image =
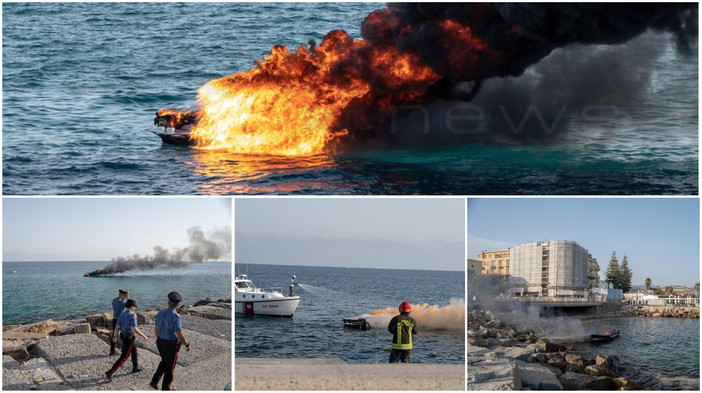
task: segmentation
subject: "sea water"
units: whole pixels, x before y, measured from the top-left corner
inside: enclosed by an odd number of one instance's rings
[[[118,296],[118,289],[130,290],[130,298],[136,301],[138,306],[137,311],[153,310],[167,306],[167,294],[172,291],[180,293],[183,298],[182,304],[187,305],[209,297],[214,300],[231,298],[231,262],[213,262],[195,263],[179,269],[161,268],[148,271],[131,271],[110,276],[83,277],[83,274],[107,266],[111,262],[2,262],[2,285],[3,294],[2,299],[3,325],[32,323],[47,319],[59,320],[76,319],[92,314],[112,311],[111,301]]]
[[[460,138],[438,143],[433,129],[421,130],[419,143],[376,143],[368,141],[338,154],[298,158],[241,155],[165,145],[147,130],[152,129],[155,110],[166,107],[193,108],[198,87],[210,80],[249,69],[277,43],[294,49],[314,38],[318,43],[330,30],[341,29],[360,39],[360,24],[371,11],[385,6],[373,3],[3,3],[3,194],[7,194],[430,194],[698,194],[698,73],[697,48],[689,59],[670,49],[652,64],[652,83],[646,87],[638,110],[617,115],[613,122],[598,122],[595,129],[581,118],[572,118],[557,136],[532,139],[502,138],[509,132],[507,124],[488,130],[478,138]],[[512,114],[511,121],[518,125],[529,107],[523,105]],[[550,126],[555,118],[546,116],[545,123]],[[406,127],[398,127],[398,135],[408,132]]]
[[[585,344],[582,350],[594,354],[608,354],[617,353],[621,355],[621,374],[637,382],[641,388],[648,388],[668,390],[699,390],[700,366],[700,319],[668,318],[624,317],[626,318],[611,318],[583,322],[589,332],[599,332],[601,327],[620,330],[620,337],[605,344]]]
[[[388,361],[392,338],[387,329],[389,317],[366,331],[343,327],[343,319],[365,317],[374,311],[396,310],[404,300],[414,305],[436,305],[445,309],[453,304],[452,312],[460,318],[460,324],[451,323],[430,329],[425,328],[418,322],[420,333],[414,336],[411,361],[418,363],[444,363],[463,364],[465,360],[465,333],[464,272],[326,267],[288,266],[251,264],[237,266],[240,273],[246,273],[257,287],[279,287],[288,292],[291,278],[295,274],[298,285],[294,289],[294,294],[302,297],[293,318],[235,314],[235,357],[308,358],[339,358],[349,363],[384,363]]]

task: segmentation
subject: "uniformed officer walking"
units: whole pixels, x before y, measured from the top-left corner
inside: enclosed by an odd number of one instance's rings
[[[110,370],[105,372],[106,377],[111,382],[112,376],[128,357],[131,355],[133,367],[132,373],[143,371],[138,366],[137,349],[134,343],[136,339],[135,334],[143,337],[145,341],[149,340],[138,328],[135,311],[137,305],[134,300],[130,299],[125,304],[125,310],[120,314],[116,325],[114,329],[112,341],[116,343],[117,337],[117,332],[121,330],[122,349],[122,353]]]
[[[389,332],[393,334],[392,348],[389,361],[391,363],[396,363],[400,361],[403,363],[409,363],[412,350],[412,344],[413,334],[417,334],[417,322],[409,315],[411,311],[411,307],[408,302],[404,302],[399,306],[400,315],[393,317],[388,326]]]
[[[129,291],[126,291],[119,289],[119,296],[113,299],[112,303],[113,315],[112,323],[110,327],[112,330],[117,324],[117,320],[120,315],[124,310],[125,299],[129,300],[128,299],[129,295]],[[111,330],[110,339],[110,355],[116,355],[115,346],[116,342],[112,340],[112,332]]]
[[[172,292],[168,294],[168,308],[162,310],[158,312],[155,318],[155,334],[157,337],[157,346],[161,359],[157,369],[149,385],[154,389],[158,390],[158,383],[163,375],[162,390],[171,390],[171,384],[174,378],[173,373],[176,364],[178,351],[179,351],[181,344],[185,346],[187,351],[190,351],[190,344],[186,339],[182,332],[182,321],[180,315],[175,311],[182,299],[181,295],[176,292]]]

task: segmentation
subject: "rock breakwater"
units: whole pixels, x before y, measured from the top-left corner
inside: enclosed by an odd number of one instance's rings
[[[661,306],[639,305],[626,305],[617,311],[609,313],[609,316],[618,317],[632,316],[645,317],[688,318],[699,318],[699,307],[677,306]]]
[[[116,373],[109,384],[104,376],[104,371],[110,368],[116,358],[109,356],[109,333],[111,329],[112,312],[90,315],[82,319],[67,321],[47,320],[25,325],[11,325],[3,327],[3,390],[149,390],[148,383],[160,360],[156,346],[153,324],[156,311],[147,310],[136,314],[140,330],[148,336],[149,341],[137,340],[136,345],[139,350],[139,365],[144,371],[140,373],[131,373],[131,363]],[[212,300],[208,298],[196,306],[182,306],[179,311],[183,319],[184,333],[191,343],[192,350],[188,352],[183,351],[179,354],[173,387],[180,390],[231,390],[231,299]]]
[[[474,310],[468,314],[467,338],[468,345],[467,356],[467,382],[468,390],[638,390],[638,386],[629,379],[619,376],[620,358],[616,355],[606,355],[594,357],[587,357],[577,353],[570,347],[538,337],[534,331],[507,324],[490,311]]]

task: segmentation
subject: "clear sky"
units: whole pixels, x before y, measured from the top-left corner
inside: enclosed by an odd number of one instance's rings
[[[469,198],[467,211],[468,221],[468,258],[476,258],[479,251],[506,248],[524,243],[553,240],[572,240],[580,242],[597,259],[601,269],[599,278],[603,279],[613,251],[616,251],[619,262],[626,253],[633,274],[632,285],[643,285],[645,278],[650,277],[654,286],[677,285],[691,286],[700,281],[700,201],[696,198]]]
[[[187,229],[199,225],[205,233],[214,228],[232,227],[231,198],[172,198],[168,197],[148,198],[7,198],[3,198],[3,261],[110,261],[113,257],[151,254],[154,246],[159,245],[168,249],[187,246]]]
[[[257,263],[320,266],[365,267],[434,270],[464,270],[465,240],[465,198],[256,198],[236,199],[235,206],[236,233],[235,240],[235,262],[240,263]]]

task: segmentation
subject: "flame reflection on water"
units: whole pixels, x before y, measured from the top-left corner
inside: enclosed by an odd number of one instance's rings
[[[197,182],[197,188],[199,193],[212,195],[245,193],[250,194],[264,194],[324,192],[328,193],[333,192],[336,186],[333,180],[328,179],[324,180],[316,176],[305,176],[305,173],[322,171],[333,168],[335,164],[333,156],[324,154],[294,157],[242,154],[219,150],[194,149],[192,160],[185,162],[193,168],[193,172],[202,180]]]

